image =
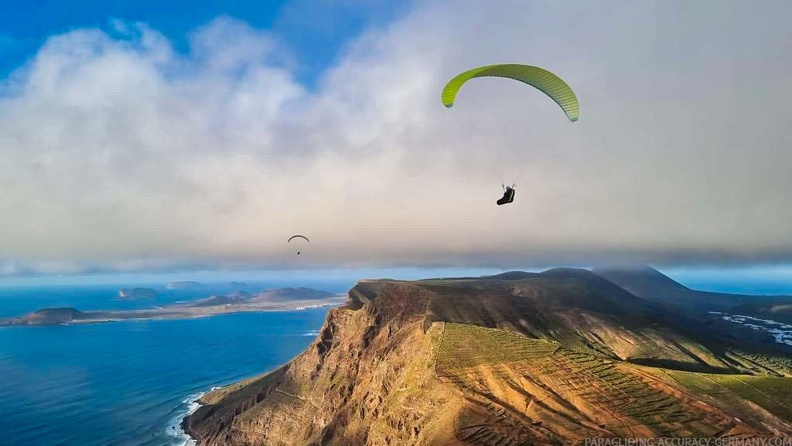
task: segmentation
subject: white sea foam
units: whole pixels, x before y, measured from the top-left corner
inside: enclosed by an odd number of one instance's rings
[[[296,311],[300,311],[310,309],[314,309],[337,305],[336,303],[325,303],[321,304],[317,304],[294,307]]]
[[[320,332],[320,330],[311,330],[302,334],[302,336],[312,336],[310,337],[318,336]]]
[[[177,441],[176,445],[183,446],[196,446],[198,442],[187,434],[181,426],[183,420],[201,407],[200,398],[208,392],[199,392],[201,393],[194,394],[183,400],[179,407],[179,413],[168,425],[166,433]]]

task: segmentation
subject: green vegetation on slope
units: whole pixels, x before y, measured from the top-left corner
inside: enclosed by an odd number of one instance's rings
[[[438,350],[436,367],[440,370],[446,370],[461,367],[471,367],[484,364],[496,364],[508,362],[535,360],[548,357],[561,347],[559,343],[540,339],[532,339],[503,330],[485,328],[472,325],[450,323],[446,323],[441,338]]]
[[[556,342],[529,338],[502,330],[460,324],[446,323],[437,350],[436,370],[439,377],[452,383],[471,395],[489,395],[492,391],[492,384],[485,384],[489,376],[502,383],[536,380],[537,394],[527,396],[549,407],[559,407],[555,410],[575,424],[593,421],[614,433],[633,436],[632,426],[650,426],[654,435],[710,436],[720,429],[712,420],[701,414],[693,404],[682,399],[666,386],[640,373],[637,366],[593,356],[583,352],[571,350]]]
[[[664,370],[665,373],[695,393],[705,395],[715,400],[734,402],[736,400],[747,400],[758,405],[784,421],[792,422],[792,378],[759,376],[713,374],[697,373],[669,370]]]

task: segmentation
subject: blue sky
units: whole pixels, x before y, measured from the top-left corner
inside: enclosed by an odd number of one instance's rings
[[[0,79],[34,54],[48,37],[80,28],[97,28],[108,29],[111,20],[121,20],[127,22],[143,22],[165,35],[179,51],[188,51],[187,35],[195,29],[223,15],[239,19],[256,28],[270,31],[292,51],[299,64],[296,75],[301,81],[310,85],[316,80],[317,75],[335,59],[338,53],[349,40],[371,26],[382,26],[404,14],[412,1],[358,0],[337,1],[319,0],[226,0],[171,1],[152,0],[33,0],[24,2],[6,2],[0,15]]]

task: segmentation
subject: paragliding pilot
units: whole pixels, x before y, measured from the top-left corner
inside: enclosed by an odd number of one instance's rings
[[[293,239],[298,238],[304,239],[306,242],[310,243],[310,241],[306,236],[298,234],[291,236],[287,241],[287,243],[290,243]],[[302,253],[299,251],[297,251],[297,255],[299,255]]]
[[[497,200],[497,205],[501,205],[513,202],[515,194],[515,190],[514,189],[515,185],[513,184],[514,185],[505,187],[503,196],[501,199]],[[502,187],[504,187],[503,184]]]

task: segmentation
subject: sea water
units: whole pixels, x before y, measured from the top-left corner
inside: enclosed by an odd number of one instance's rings
[[[78,325],[0,327],[0,445],[168,445],[187,444],[187,438],[178,428],[179,420],[195,405],[196,398],[213,387],[228,384],[263,373],[287,362],[310,345],[324,321],[328,308],[281,312],[230,314],[195,319],[134,321]],[[44,307],[73,306],[81,310],[143,308],[207,296],[213,289],[170,291],[155,301],[121,301],[117,299],[118,287],[106,286],[0,289],[0,316],[15,316]]]

